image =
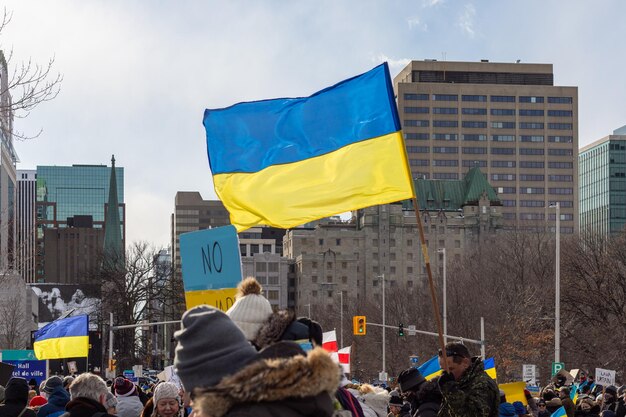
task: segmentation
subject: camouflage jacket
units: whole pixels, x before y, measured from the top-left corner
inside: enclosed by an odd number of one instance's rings
[[[488,375],[484,371],[484,366],[482,360],[477,357],[472,359],[472,363],[462,376],[459,381],[448,381],[441,388],[443,399],[438,417],[499,417],[499,390],[496,382]]]

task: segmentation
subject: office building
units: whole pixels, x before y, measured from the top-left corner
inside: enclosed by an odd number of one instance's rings
[[[579,160],[580,186],[580,227],[583,232],[592,232],[604,235],[611,233],[623,232],[626,224],[626,125],[609,135],[581,148]]]
[[[498,192],[502,205],[503,224],[509,228],[545,228],[545,222],[556,216],[547,209],[551,203],[559,202],[561,209],[561,233],[572,233],[578,229],[578,87],[555,86],[552,64],[542,64],[471,62],[451,62],[427,60],[410,62],[393,80],[410,166],[414,176],[435,179],[459,179],[476,163],[487,174],[489,181]]]
[[[11,96],[9,92],[7,63],[2,51],[0,51],[0,273],[14,269],[16,223],[15,219],[16,211],[15,201],[16,183],[16,163],[18,159],[13,144],[13,112],[11,106]]]
[[[102,229],[94,234],[102,233],[102,239],[99,244],[101,249],[104,242],[105,220],[110,192],[111,168],[104,165],[74,165],[70,166],[37,166],[37,201],[36,205],[37,225],[36,240],[37,244],[36,267],[36,282],[52,282],[45,276],[47,255],[44,242],[47,229],[79,228],[84,229]],[[123,167],[114,167],[115,173],[120,233],[115,235],[122,238],[121,247],[124,247],[125,234],[124,171]],[[69,232],[56,232],[59,237],[67,235],[67,238],[84,239]],[[74,271],[81,269],[74,263]],[[75,272],[68,272],[69,276],[75,276]],[[61,279],[63,283],[73,278]],[[60,271],[61,277],[67,273]],[[77,219],[81,219],[79,223],[75,223]],[[92,236],[87,239],[96,238]],[[90,221],[85,218],[90,217]]]
[[[36,240],[35,236],[36,226],[35,206],[36,202],[36,170],[17,170],[16,221],[16,270],[19,272],[26,283],[35,283],[35,256]]]

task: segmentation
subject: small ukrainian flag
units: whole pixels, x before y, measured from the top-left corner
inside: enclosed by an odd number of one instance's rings
[[[61,319],[51,322],[36,332],[33,347],[36,356],[38,360],[83,357],[87,357],[89,348],[88,329],[88,315],[80,315]]]
[[[567,417],[567,414],[564,407],[562,406],[554,412],[551,416],[552,417]]]

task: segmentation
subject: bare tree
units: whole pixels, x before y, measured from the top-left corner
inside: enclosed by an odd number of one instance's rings
[[[29,344],[30,330],[30,325],[26,318],[26,310],[25,301],[18,293],[4,300],[0,305],[0,345],[4,349],[10,350],[15,349],[23,349]]]
[[[3,68],[7,68],[6,81],[4,73],[0,85],[0,112],[4,121],[1,128],[5,136],[20,139],[28,139],[40,136],[42,129],[34,135],[29,135],[13,130],[12,121],[13,117],[24,118],[28,116],[32,110],[40,104],[55,99],[59,93],[63,78],[61,74],[54,72],[55,58],[50,58],[46,64],[38,64],[31,59],[13,65],[13,53],[12,49],[5,55],[0,49],[0,64]],[[12,13],[4,8],[0,17],[0,36],[12,18]]]

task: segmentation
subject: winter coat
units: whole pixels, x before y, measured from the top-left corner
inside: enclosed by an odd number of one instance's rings
[[[514,407],[511,403],[506,402],[499,404],[499,417],[517,417],[517,414]]]
[[[444,399],[439,415],[441,417],[454,417],[458,416],[471,417],[497,417],[499,414],[499,390],[495,381],[488,375],[484,371],[483,361],[479,357],[475,357],[468,368],[461,377],[459,381],[448,381],[440,388]]]
[[[569,396],[565,396],[567,397],[561,398],[562,404],[565,410],[568,417],[574,417],[575,410],[575,406],[574,403]]]
[[[308,416],[329,417],[333,415],[333,396],[339,385],[341,371],[325,350],[317,348],[309,352],[307,356],[299,355],[269,359],[260,359],[247,365],[232,375],[225,377],[214,387],[195,389],[193,405],[194,410],[211,417],[304,417]]]
[[[5,400],[4,404],[0,405],[0,417],[17,417],[25,408],[26,410],[21,415],[21,417],[36,417],[36,413],[28,407],[27,409],[29,387],[25,379],[21,378],[11,378],[8,382],[5,391]]]
[[[390,395],[386,390],[382,390],[376,393],[372,392],[362,395],[359,399],[367,406],[374,411],[375,415],[379,417],[385,417],[387,414],[387,405],[389,401]]]
[[[90,398],[82,397],[78,397],[71,400],[66,406],[67,413],[63,416],[72,417],[116,417],[107,413],[105,407],[100,403]]]
[[[441,405],[437,402],[426,402],[419,405],[418,409],[414,417],[436,417],[438,414]]]
[[[308,326],[297,321],[294,313],[286,310],[280,310],[273,313],[259,329],[253,344],[260,350],[277,342],[287,340],[294,340],[309,339],[310,335]]]
[[[348,390],[342,387],[341,387],[336,390],[335,396],[337,400],[341,406],[343,410],[347,410],[350,411],[352,417],[365,417],[363,410],[359,402],[352,393]]]
[[[116,407],[117,415],[119,417],[139,417],[142,412],[144,407],[140,399],[137,395],[131,395],[126,397],[122,396],[117,396],[118,403]]]
[[[57,386],[48,398],[48,402],[39,409],[37,413],[37,417],[46,417],[55,415],[59,415],[59,416],[65,412],[65,408],[67,404],[70,400],[70,394],[61,386]]]
[[[626,417],[626,405],[623,399],[621,397],[618,401],[618,404],[615,411],[616,415],[616,417]]]

